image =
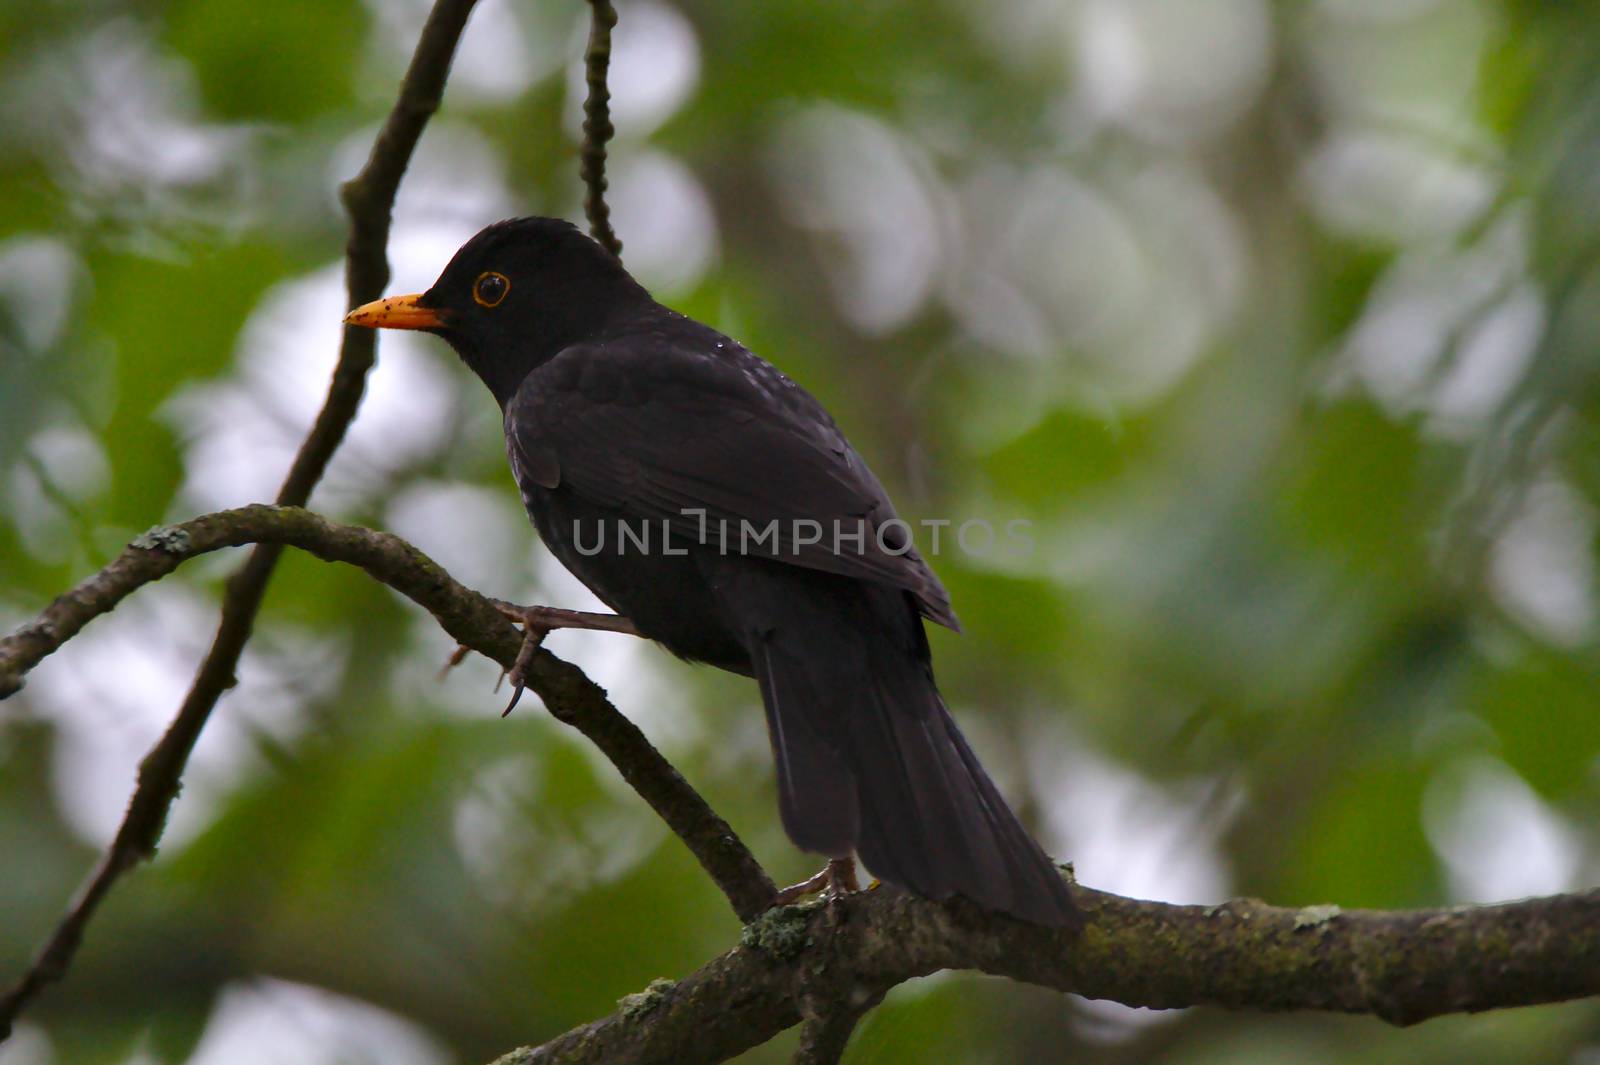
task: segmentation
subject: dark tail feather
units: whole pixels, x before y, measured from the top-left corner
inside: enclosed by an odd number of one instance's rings
[[[877,692],[877,714],[892,726],[886,730],[856,730],[863,765],[890,767],[861,775],[862,834],[857,849],[864,863],[879,877],[935,899],[959,893],[984,907],[1050,927],[1076,924],[1080,919],[1059,870],[1019,822],[967,744],[928,676],[918,687],[900,686]],[[914,845],[919,862],[907,863],[906,844]],[[895,781],[897,761],[902,781]]]
[[[847,857],[855,849],[860,817],[853,773],[835,751],[815,730],[812,718],[802,708],[815,705],[822,696],[800,664],[793,662],[769,642],[760,643],[754,662],[767,718],[779,789],[780,815],[788,835],[800,848],[832,857]]]
[[[855,850],[874,876],[925,897],[942,900],[958,893],[986,908],[1047,926],[1075,925],[1080,918],[1058,869],[1016,819],[961,734],[935,688],[919,620],[907,606],[902,620],[897,600],[888,619],[875,609],[861,628],[831,609],[819,618],[792,600],[786,621],[758,638],[753,660],[766,708],[778,773],[781,812],[787,832],[800,847],[837,857]]]

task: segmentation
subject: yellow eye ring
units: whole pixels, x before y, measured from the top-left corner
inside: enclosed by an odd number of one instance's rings
[[[503,301],[510,289],[510,281],[505,275],[492,271],[486,271],[478,276],[473,285],[472,294],[476,303],[487,308],[493,308]]]

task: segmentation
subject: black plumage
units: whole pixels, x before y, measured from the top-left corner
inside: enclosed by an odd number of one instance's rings
[[[1051,861],[1020,825],[963,738],[937,691],[922,618],[957,628],[946,591],[906,538],[882,486],[816,399],[775,368],[719,332],[656,303],[610,254],[565,221],[528,217],[488,226],[461,249],[427,293],[372,303],[350,315],[355,324],[423,329],[443,335],[490,389],[503,410],[509,461],[529,514],[546,544],[598,597],[672,652],[757,679],[776,760],[782,822],[797,846],[836,858],[855,852],[880,879],[937,900],[960,894],[987,908],[1055,927],[1077,920],[1067,887]]]

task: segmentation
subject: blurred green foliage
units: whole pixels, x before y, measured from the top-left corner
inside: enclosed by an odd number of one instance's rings
[[[627,262],[670,303],[741,338],[821,396],[912,518],[1025,522],[1032,549],[938,554],[967,634],[933,634],[942,684],[985,758],[1046,841],[1088,884],[1186,902],[1249,893],[1283,904],[1436,905],[1590,886],[1600,879],[1600,576],[1600,10],[1588,3],[1011,0],[996,4],[619,2],[612,197]],[[480,1061],[600,1015],[657,976],[680,976],[737,939],[733,918],[696,865],[592,751],[530,704],[502,722],[490,666],[473,661],[434,683],[450,642],[416,611],[359,575],[291,556],[273,586],[251,656],[203,742],[160,860],[117,889],[68,980],[42,1000],[0,1063]],[[332,368],[344,228],[333,190],[356,169],[394,91],[425,4],[32,1],[0,12],[0,621],[19,622],[150,524],[269,496]],[[47,662],[0,714],[0,975],[18,974],[114,827],[141,755],[175,707],[212,625],[225,559],[198,563],[141,595]],[[848,1062],[1582,1062],[1600,1054],[1600,1013],[1591,1002],[1440,1021],[1397,1033],[1364,1019],[1135,1012],[948,973],[898,989],[861,1027]],[[385,337],[368,407],[314,506],[402,533],[489,594],[565,602],[576,596],[520,520],[491,401],[440,345]],[[423,287],[465,236],[505,213],[578,213],[575,72],[587,9],[485,0],[396,213],[396,288]],[[812,871],[779,830],[760,714],[752,687],[604,637],[554,645],[600,678],[782,879]],[[785,1061],[790,1035],[746,1059]]]

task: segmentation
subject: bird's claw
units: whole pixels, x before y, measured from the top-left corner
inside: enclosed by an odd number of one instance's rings
[[[642,635],[628,618],[613,614],[598,613],[545,606],[522,606],[501,600],[492,600],[494,606],[505,618],[523,627],[523,641],[512,667],[502,673],[495,690],[509,677],[513,690],[512,699],[500,716],[507,716],[516,705],[526,687],[534,656],[547,635],[557,628],[574,628],[615,632],[637,636]],[[465,655],[467,648],[459,648],[448,664],[453,667]]]
[[[527,674],[535,654],[545,638],[555,626],[549,624],[552,608],[540,607],[520,607],[513,604],[496,601],[496,608],[509,620],[523,625],[523,641],[512,667],[502,673],[501,681],[509,678],[512,688],[511,698],[500,716],[505,717],[515,708],[527,686]],[[497,681],[496,690],[500,687]]]
[[[829,859],[824,869],[808,879],[780,890],[775,899],[775,905],[789,905],[808,895],[820,893],[825,900],[830,901],[841,899],[860,890],[854,857]]]
[[[774,900],[774,905],[789,905],[808,895],[816,893],[827,885],[827,868],[805,880],[778,890]]]

